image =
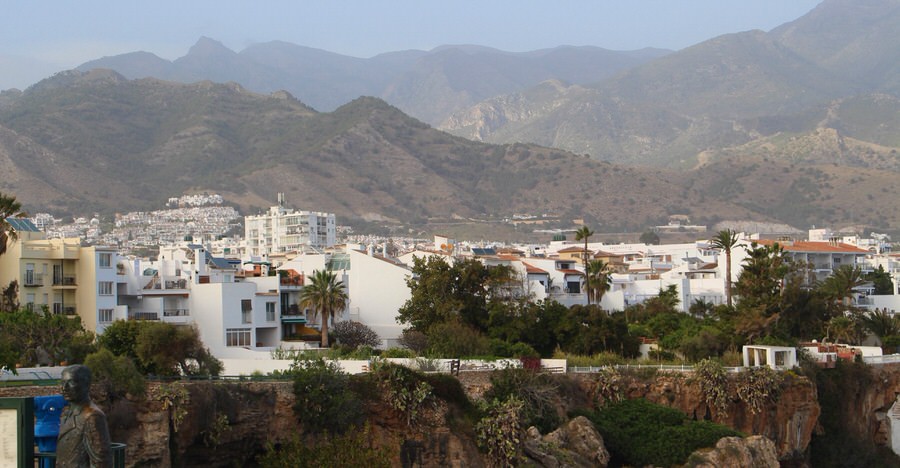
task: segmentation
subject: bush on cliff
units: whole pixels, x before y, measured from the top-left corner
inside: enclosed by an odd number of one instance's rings
[[[513,396],[524,403],[522,414],[524,427],[536,426],[543,433],[547,433],[557,428],[561,422],[561,418],[557,406],[560,399],[559,385],[552,375],[542,373],[527,369],[517,368],[509,368],[493,372],[490,378],[492,387],[484,393],[484,399],[488,401],[495,400],[502,402]]]
[[[277,446],[269,444],[266,452],[258,460],[260,466],[264,468],[345,467],[386,468],[391,467],[391,453],[387,447],[376,447],[372,440],[370,427],[366,424],[361,431],[349,431],[343,435],[331,436],[327,434],[323,435],[313,444],[309,444],[297,437]]]
[[[348,375],[343,373],[337,365],[319,358],[315,360],[299,361],[292,370],[294,377],[294,391],[296,399],[294,411],[306,431],[317,433],[323,432],[336,433],[343,433],[352,426],[359,425],[363,418],[363,408],[359,397],[351,389]]]
[[[583,415],[592,421],[603,436],[614,462],[636,466],[670,466],[684,463],[692,452],[700,448],[711,447],[722,437],[731,436],[741,436],[741,434],[724,426],[704,421],[691,421],[678,410],[654,404],[643,399],[613,402],[594,412],[581,411],[576,415]]]

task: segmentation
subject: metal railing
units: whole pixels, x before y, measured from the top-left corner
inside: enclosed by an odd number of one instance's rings
[[[134,312],[128,314],[128,320],[149,320],[154,321],[159,320],[159,316],[157,312]]]
[[[75,286],[77,285],[75,276],[53,276],[53,286]]]
[[[34,273],[29,271],[24,275],[23,286],[27,287],[42,286],[44,285],[43,274],[39,273]]]
[[[164,309],[163,315],[166,317],[172,317],[189,316],[190,314],[189,309]]]

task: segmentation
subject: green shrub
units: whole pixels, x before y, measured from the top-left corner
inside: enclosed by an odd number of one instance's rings
[[[342,433],[352,426],[359,424],[363,416],[361,400],[350,388],[348,376],[341,371],[337,364],[327,362],[321,359],[297,362],[293,371],[295,400],[294,411],[306,431],[314,432]]]
[[[145,380],[130,357],[124,356],[115,356],[107,349],[103,348],[98,351],[87,356],[84,362],[87,367],[91,369],[94,383],[104,387],[109,395],[123,397],[126,393],[136,396],[144,396],[146,389]]]
[[[447,322],[435,325],[429,329],[427,336],[430,344],[429,348],[430,354],[440,357],[454,358],[461,357],[482,356],[490,353],[490,341],[483,333],[472,327],[458,322]]]
[[[612,403],[595,412],[580,411],[576,413],[588,417],[602,434],[615,463],[637,466],[670,466],[684,463],[692,452],[700,448],[711,447],[722,437],[731,436],[741,436],[741,434],[724,426],[704,421],[690,421],[678,410],[654,404],[642,399],[635,399]]]
[[[536,426],[543,434],[552,431],[560,424],[561,420],[557,405],[559,398],[559,386],[554,380],[552,375],[542,373],[532,370],[517,368],[509,368],[496,371],[492,373],[490,379],[492,387],[484,393],[485,400],[506,401],[509,397],[514,397],[524,403],[523,416],[525,427]]]
[[[487,452],[491,466],[515,466],[521,456],[521,449],[524,430],[522,419],[525,403],[514,396],[510,396],[503,401],[491,400],[483,403],[482,411],[486,414],[475,426],[476,440],[480,448]]]
[[[366,425],[361,431],[349,431],[345,434],[336,436],[324,435],[312,444],[305,443],[296,434],[293,439],[278,446],[268,444],[266,452],[258,459],[259,465],[264,468],[293,468],[344,467],[391,468],[391,452],[385,447],[377,447],[372,441],[370,426]]]
[[[783,380],[783,376],[778,372],[768,367],[753,367],[738,374],[736,385],[738,397],[745,402],[753,414],[757,414],[763,409],[765,405],[772,402],[776,402],[780,395],[781,387]]]
[[[387,402],[392,408],[405,417],[407,426],[414,426],[432,395],[432,387],[425,380],[423,375],[404,366],[384,362],[378,365],[374,373],[375,378],[381,388],[386,393]]]
[[[354,321],[343,321],[335,323],[330,332],[340,345],[354,349],[363,346],[373,348],[381,344],[381,340],[376,332],[366,325],[362,323]]]
[[[727,416],[728,400],[728,377],[726,372],[722,365],[715,361],[708,359],[704,359],[694,365],[694,377],[698,382],[700,386],[701,392],[704,396],[707,406],[714,408],[719,416],[723,418]]]
[[[455,377],[448,374],[435,373],[433,374],[425,374],[424,379],[432,388],[434,396],[449,403],[455,404],[466,410],[470,409],[473,405],[466,394],[459,380]]]
[[[540,356],[538,352],[532,347],[526,343],[521,342],[511,343],[497,339],[491,339],[490,342],[491,354],[497,357],[508,358],[519,358],[523,357],[530,358],[539,358]]]

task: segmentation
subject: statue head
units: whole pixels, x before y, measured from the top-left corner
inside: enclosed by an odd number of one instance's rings
[[[61,383],[63,396],[68,401],[74,404],[84,404],[90,401],[89,395],[92,377],[90,369],[83,365],[73,365],[63,369]]]

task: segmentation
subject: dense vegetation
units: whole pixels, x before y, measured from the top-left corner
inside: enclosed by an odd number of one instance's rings
[[[713,446],[720,438],[730,436],[742,436],[742,434],[723,426],[706,421],[698,421],[688,420],[686,416],[678,410],[654,404],[642,399],[636,399],[611,403],[596,411],[579,412],[591,420],[602,434],[615,463],[636,466],[673,466],[685,462],[691,453],[700,448]]]

